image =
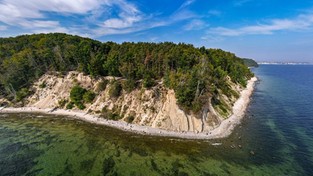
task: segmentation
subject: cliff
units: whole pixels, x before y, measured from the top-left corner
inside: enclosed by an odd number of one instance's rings
[[[96,92],[96,96],[92,103],[85,104],[86,108],[83,110],[87,113],[91,114],[102,115],[105,119],[108,112],[117,114],[120,121],[126,121],[130,123],[173,131],[181,131],[204,132],[209,131],[219,126],[221,122],[224,118],[213,107],[209,99],[208,98],[207,103],[199,114],[187,113],[178,106],[174,91],[164,87],[163,83],[161,82],[149,89],[141,87],[129,92],[123,91],[119,97],[111,97],[109,92],[112,87],[111,81],[124,81],[123,79],[111,77],[103,77],[96,79],[82,73],[72,71],[65,75],[62,75],[58,73],[43,75],[39,80],[35,82],[31,88],[33,94],[25,99],[23,102],[24,106],[33,107],[44,109],[49,108],[51,109],[62,106],[59,103],[63,101],[70,102],[70,91],[75,85],[79,85],[84,88]],[[236,101],[235,97],[228,98],[224,94],[220,97],[231,106]],[[105,80],[109,82],[103,90],[98,90],[99,84]],[[234,91],[239,92],[241,88],[232,83]],[[131,122],[128,119],[132,118]],[[60,108],[65,108],[64,106]]]

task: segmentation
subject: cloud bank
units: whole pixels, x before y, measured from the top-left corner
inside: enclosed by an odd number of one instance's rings
[[[25,1],[15,0],[0,0],[0,31],[5,31],[10,29],[8,28],[17,28],[26,33],[40,33],[59,32],[68,33],[91,37],[95,38],[108,35],[119,34],[124,34],[141,31],[157,27],[170,25],[170,24],[192,18],[196,15],[192,12],[185,9],[196,1],[194,0],[185,0],[171,15],[166,18],[159,18],[156,14],[150,13],[147,14],[141,11],[135,4],[125,0],[43,0],[29,0]]]
[[[305,30],[310,28],[313,27],[313,14],[302,14],[293,19],[272,19],[267,21],[269,22],[254,25],[250,25],[237,28],[233,28],[221,27],[210,28],[208,31],[209,34],[215,34],[223,36],[233,36],[250,35],[271,34],[275,32],[282,31],[290,31]]]

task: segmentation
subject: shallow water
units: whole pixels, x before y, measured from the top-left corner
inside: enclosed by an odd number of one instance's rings
[[[310,175],[313,171],[313,90],[313,66],[270,66],[266,65],[253,70],[260,79],[245,118],[241,125],[237,127],[231,136],[225,139],[209,140],[192,140],[138,135],[103,126],[88,123],[66,117],[34,114],[0,114],[0,175],[148,175],[199,175]],[[223,143],[220,145],[211,145],[215,143]]]

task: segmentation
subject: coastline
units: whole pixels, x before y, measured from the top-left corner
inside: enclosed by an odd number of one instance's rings
[[[232,109],[233,113],[230,117],[222,121],[220,125],[216,128],[208,132],[202,132],[198,133],[190,132],[181,132],[169,131],[151,127],[147,126],[142,126],[134,124],[129,124],[123,121],[114,121],[101,118],[95,115],[87,114],[85,112],[76,110],[70,110],[58,109],[54,110],[50,109],[41,109],[34,107],[24,107],[20,108],[4,107],[0,107],[0,114],[3,113],[40,113],[56,115],[60,115],[69,116],[75,119],[79,119],[88,122],[120,129],[120,130],[146,135],[156,136],[173,137],[189,139],[210,139],[223,138],[229,136],[232,132],[236,125],[240,124],[242,118],[244,117],[246,109],[250,101],[250,97],[254,90],[254,85],[258,78],[254,77],[249,80],[245,89],[240,92],[240,97],[235,103]]]

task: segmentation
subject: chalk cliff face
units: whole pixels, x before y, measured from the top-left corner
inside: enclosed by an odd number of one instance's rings
[[[174,91],[164,87],[161,82],[149,89],[142,88],[140,87],[130,92],[122,91],[122,94],[117,98],[111,98],[109,92],[111,84],[107,84],[106,88],[101,91],[97,90],[97,85],[104,80],[102,79],[124,81],[120,78],[107,77],[103,78],[95,79],[77,72],[70,72],[65,75],[58,74],[56,73],[43,75],[32,87],[34,94],[27,98],[26,102],[26,106],[31,106],[41,108],[53,108],[58,107],[61,100],[69,100],[71,88],[77,84],[86,89],[96,91],[96,97],[92,103],[86,104],[86,109],[83,111],[94,114],[100,114],[101,111],[111,111],[117,114],[125,121],[130,117],[134,119],[131,123],[174,131],[184,131],[203,132],[211,130],[219,125],[223,119],[218,110],[215,110],[212,105],[210,99],[207,100],[207,103],[199,114],[187,113],[185,112],[177,105]],[[235,97],[228,98],[222,94],[220,98],[229,105],[229,109],[226,111],[231,115],[231,108],[236,99]],[[238,93],[240,91],[240,87],[231,83],[232,89]]]

